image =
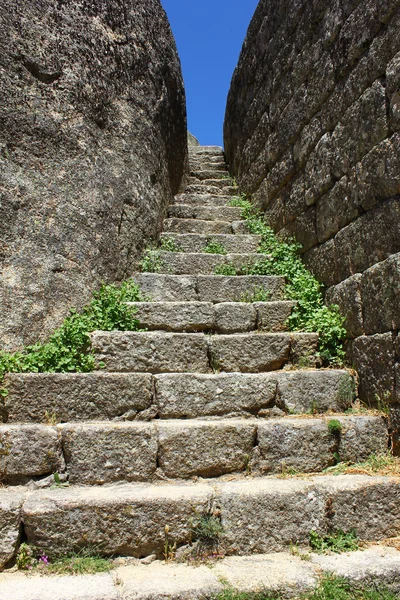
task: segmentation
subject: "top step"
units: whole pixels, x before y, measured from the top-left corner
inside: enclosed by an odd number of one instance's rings
[[[219,155],[224,156],[224,153],[222,147],[216,146],[197,146],[193,147],[189,147],[189,156],[210,155]]]

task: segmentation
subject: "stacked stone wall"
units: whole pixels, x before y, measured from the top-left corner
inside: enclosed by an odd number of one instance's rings
[[[0,10],[0,348],[11,350],[47,337],[61,322],[72,306],[80,308],[102,281],[118,281],[132,274],[141,251],[147,241],[158,236],[169,204],[179,188],[187,167],[187,139],[185,98],[180,64],[166,15],[158,0],[2,0]]]
[[[396,0],[313,0],[261,0],[253,17],[231,85],[224,128],[225,150],[230,167],[240,186],[265,213],[275,231],[293,235],[302,243],[305,263],[327,287],[326,301],[338,303],[346,317],[349,341],[347,348],[349,360],[359,372],[361,380],[360,394],[365,401],[375,402],[378,397],[400,403],[400,19],[400,2]]]

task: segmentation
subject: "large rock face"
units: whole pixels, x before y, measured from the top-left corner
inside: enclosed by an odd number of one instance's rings
[[[242,191],[252,195],[253,201],[261,207],[275,231],[293,234],[302,243],[306,264],[328,288],[327,301],[338,303],[347,318],[349,358],[361,375],[360,392],[365,400],[375,402],[377,398],[400,402],[399,352],[400,227],[400,0],[357,0],[314,2],[303,0],[261,0],[251,23],[229,94],[225,124],[225,148],[231,171],[237,178]]]
[[[158,0],[2,0],[0,8],[0,228],[0,347],[12,349],[45,337],[59,324],[71,306],[81,306],[101,280],[118,280],[130,274],[145,241],[158,235],[168,204],[178,189],[186,169],[187,155],[185,99],[179,59],[166,16]]]

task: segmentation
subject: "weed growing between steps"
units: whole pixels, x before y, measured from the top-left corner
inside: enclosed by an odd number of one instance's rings
[[[182,248],[180,246],[175,240],[174,238],[170,237],[162,237],[160,243],[160,250],[168,252],[172,252],[179,253],[183,252]],[[147,252],[149,251],[148,249]]]
[[[365,461],[351,464],[347,462],[341,462],[338,464],[325,470],[324,473],[335,474],[333,475],[352,474],[358,474],[374,476],[375,475],[400,477],[400,457],[394,457],[388,450],[387,453],[382,454],[374,453],[369,456]]]
[[[355,589],[354,585],[342,578],[329,575],[322,578],[317,588],[309,592],[305,592],[295,597],[294,600],[398,600],[398,595],[387,590],[383,589],[373,589],[365,587],[364,589]],[[228,589],[214,597],[213,600],[281,600],[285,597],[276,592],[262,591],[255,593],[239,592]]]
[[[324,304],[321,284],[317,280],[306,268],[299,254],[300,244],[290,238],[286,239],[279,238],[268,225],[263,217],[244,196],[232,198],[230,205],[242,207],[242,218],[246,220],[250,234],[262,235],[259,250],[260,254],[269,255],[264,258],[260,257],[260,261],[248,266],[241,270],[240,275],[255,275],[284,276],[286,280],[286,299],[293,300],[297,303],[288,321],[290,331],[318,332],[319,336],[319,354],[324,365],[335,365],[342,364],[344,359],[343,343],[346,337],[346,331],[344,327],[344,319],[335,305],[328,307]],[[230,275],[239,273],[235,270]]]
[[[206,245],[204,249],[204,253],[213,254],[223,255],[227,255],[227,251],[223,245],[221,243],[210,240],[208,240]]]
[[[355,531],[353,530],[346,532],[339,529],[336,532],[325,535],[322,535],[315,531],[310,532],[309,542],[313,551],[317,553],[324,554],[329,552],[338,553],[355,551],[359,549],[359,541]]]
[[[142,297],[138,286],[131,278],[120,285],[112,284],[103,284],[99,290],[94,293],[92,301],[79,312],[73,309],[60,327],[53,333],[48,342],[42,344],[38,343],[27,347],[23,351],[12,353],[0,352],[0,383],[6,373],[17,372],[89,372],[102,367],[96,360],[95,356],[91,351],[89,334],[96,330],[110,331],[114,330],[125,331],[139,331],[139,322],[135,317],[136,309],[123,303],[141,301]]]
[[[45,552],[41,552],[25,543],[22,543],[16,557],[16,564],[19,570],[24,570],[34,572],[39,572],[44,575],[78,575],[99,573],[109,571],[115,567],[111,559],[104,558],[89,549],[84,549],[76,554],[64,556],[51,561]]]

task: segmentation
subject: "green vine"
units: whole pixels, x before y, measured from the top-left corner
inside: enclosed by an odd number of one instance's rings
[[[293,300],[297,303],[288,320],[288,326],[291,331],[317,332],[319,336],[319,351],[321,360],[325,364],[341,364],[344,359],[343,343],[346,338],[346,331],[344,327],[344,319],[337,305],[325,306],[323,296],[323,287],[305,266],[299,254],[301,245],[291,238],[284,238],[277,236],[262,216],[243,195],[233,199],[232,204],[242,207],[242,218],[246,220],[249,233],[261,235],[261,242],[258,252],[265,257],[260,256],[260,260],[242,269],[241,274],[282,276],[286,277],[286,299]]]
[[[115,330],[125,331],[130,330],[139,330],[139,322],[134,316],[136,309],[125,304],[127,302],[141,301],[142,297],[138,285],[130,279],[120,285],[112,284],[103,284],[98,291],[94,293],[92,301],[80,311],[72,309],[62,324],[51,336],[47,342],[28,346],[19,352],[11,353],[0,351],[0,383],[6,373],[17,372],[89,372],[104,366],[96,361],[96,356],[92,353],[89,334],[96,330],[110,331]]]

